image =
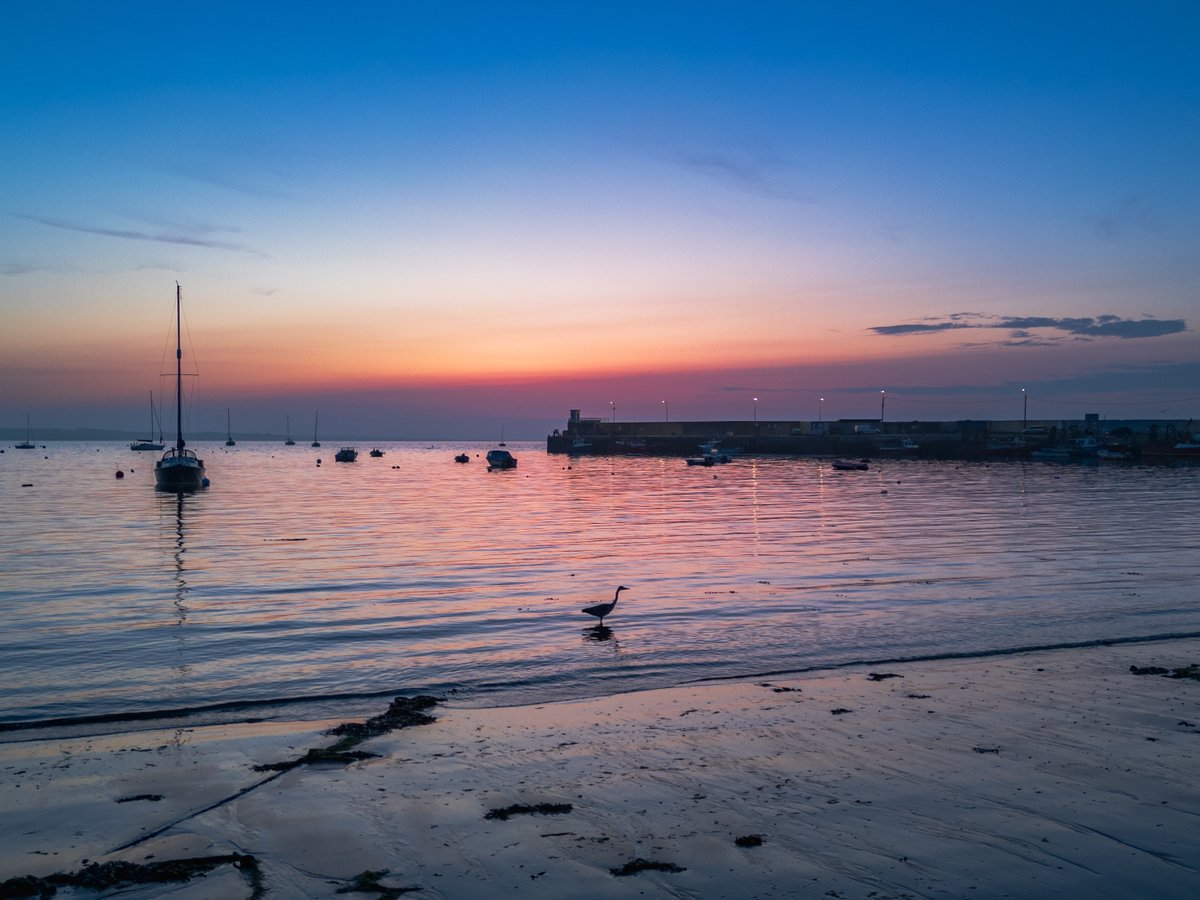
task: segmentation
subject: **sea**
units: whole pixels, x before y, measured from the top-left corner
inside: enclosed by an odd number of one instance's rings
[[[429,693],[466,706],[530,704],[732,678],[759,678],[852,664],[991,654],[1103,642],[1136,642],[1200,633],[1200,552],[1196,540],[1200,469],[1114,464],[873,460],[867,471],[835,471],[827,459],[742,456],[714,467],[687,466],[681,458],[549,455],[541,443],[509,442],[516,469],[487,471],[485,443],[383,443],[383,457],[334,462],[335,447],[254,443],[199,445],[212,485],[189,496],[154,491],[154,454],[111,443],[64,442],[0,453],[0,740],[37,728],[160,722],[173,717],[195,722],[319,718],[380,709],[394,696]],[[610,600],[619,585],[628,587],[601,629],[581,608]]]

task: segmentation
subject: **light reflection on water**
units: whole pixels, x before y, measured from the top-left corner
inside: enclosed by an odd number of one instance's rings
[[[747,458],[714,468],[687,467],[678,459],[547,456],[540,444],[512,445],[519,469],[487,473],[480,446],[384,444],[385,457],[336,465],[331,449],[247,443],[202,449],[214,486],[183,498],[153,491],[153,457],[110,444],[51,444],[45,452],[0,455],[0,721],[196,706],[215,702],[457,688],[468,702],[524,702],[673,684],[690,679],[915,655],[1200,631],[1194,527],[1200,469],[881,461],[866,472],[835,472],[822,460]],[[630,586],[599,636],[579,608],[610,599],[617,583]],[[469,465],[452,462],[463,448],[473,455]]]

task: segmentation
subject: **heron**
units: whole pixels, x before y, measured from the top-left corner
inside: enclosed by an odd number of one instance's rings
[[[617,604],[620,592],[630,589],[625,586],[617,587],[612,601],[608,603],[602,603],[584,608],[581,611],[586,614],[597,617],[600,621],[598,627],[603,627],[603,618],[607,615],[611,613]]]

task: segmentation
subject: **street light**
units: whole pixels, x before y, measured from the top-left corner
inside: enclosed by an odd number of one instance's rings
[[[669,405],[667,400],[663,400],[662,402],[664,409],[664,423],[669,422]]]
[[[616,418],[615,401],[610,401],[610,404],[613,424],[615,424]]]
[[[753,417],[754,423],[757,423],[757,408],[758,398],[754,396],[753,401]]]
[[[824,399],[822,396],[819,400],[819,421],[823,423],[823,407]]]
[[[881,423],[884,421],[885,415],[885,390],[880,390],[881,397],[881,415],[880,419]]]
[[[1023,430],[1027,428],[1027,409],[1028,395],[1026,389],[1022,387],[1021,391],[1023,399]]]

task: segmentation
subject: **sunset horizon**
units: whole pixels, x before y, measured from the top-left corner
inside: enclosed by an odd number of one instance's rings
[[[291,20],[269,3],[239,12],[236,26],[216,15],[65,4],[14,13],[16,41],[2,60],[8,128],[0,152],[10,189],[0,222],[0,426],[143,428],[148,391],[159,393],[176,280],[183,286],[187,361],[200,376],[196,428],[215,430],[227,411],[245,431],[296,430],[320,408],[331,429],[397,439],[486,438],[504,424],[526,439],[562,424],[569,409],[636,420],[749,418],[753,397],[764,419],[869,418],[885,390],[889,415],[908,420],[1013,419],[1026,403],[1037,418],[1189,419],[1200,413],[1200,345],[1193,318],[1200,279],[1198,68],[1178,22],[1196,13],[1176,4],[1072,14],[1071,7],[872,4],[836,10],[806,5],[557,8],[520,4],[466,6],[461,16],[389,3]]]

